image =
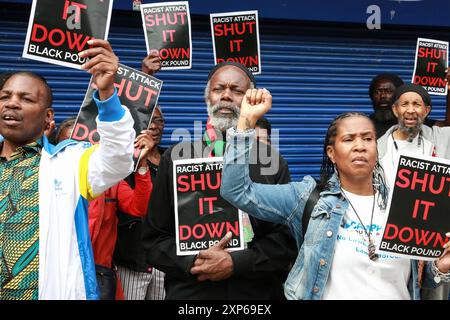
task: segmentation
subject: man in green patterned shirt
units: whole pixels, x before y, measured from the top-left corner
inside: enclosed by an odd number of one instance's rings
[[[0,146],[0,300],[21,299],[98,299],[98,294],[93,257],[87,222],[87,205],[88,201],[128,175],[133,167],[132,157],[134,136],[133,123],[130,113],[120,104],[113,81],[118,67],[118,60],[107,41],[95,39],[88,42],[91,48],[79,54],[92,59],[81,67],[92,73],[98,89],[93,96],[100,112],[96,122],[101,137],[100,144],[96,148],[71,140],[57,146],[50,145],[43,133],[53,120],[52,93],[44,78],[30,72],[18,72],[10,74],[0,86],[0,133],[4,139]],[[109,165],[114,161],[114,166]]]
[[[4,85],[0,93],[1,117],[2,134],[7,140],[3,143],[0,155],[0,278],[1,287],[0,299],[38,299],[38,276],[39,218],[38,179],[40,156],[42,145],[43,124],[49,124],[53,118],[52,99],[51,90],[44,79],[32,73],[22,73],[11,77]]]

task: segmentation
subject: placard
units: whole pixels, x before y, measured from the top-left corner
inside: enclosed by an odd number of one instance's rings
[[[96,0],[58,1],[52,0],[33,0],[27,33],[22,57],[72,68],[81,69],[81,65],[87,61],[86,57],[79,57],[78,53],[91,47],[86,43],[91,39],[101,39],[106,40],[108,35],[113,0],[107,0],[102,1]]]
[[[232,231],[232,238],[227,246],[228,250],[242,250],[244,246],[244,237],[242,217],[242,212],[233,206],[220,196],[221,175],[223,166],[223,157],[214,157],[212,158],[204,158],[177,160],[173,161],[174,193],[174,205],[175,211],[177,255],[191,255],[196,254],[201,250],[205,250],[212,246],[225,236],[228,231]]]
[[[443,245],[450,240],[445,235],[450,229],[450,160],[426,156],[417,157],[403,154],[399,159],[394,186],[391,192],[387,210],[389,213],[381,240],[378,245],[378,251],[387,252],[393,255],[422,260],[433,260],[441,256],[444,250]]]
[[[114,85],[117,91],[121,103],[129,109],[134,121],[134,127],[137,136],[143,130],[148,129],[155,105],[156,106],[162,86],[162,81],[154,77],[137,70],[121,64],[120,64],[117,72]],[[97,129],[96,118],[98,114],[98,109],[93,98],[95,87],[91,77],[90,83],[78,115],[71,135],[71,139],[82,141],[87,141],[93,144],[97,144],[100,139]]]
[[[261,74],[260,44],[259,37],[258,11],[250,11],[223,13],[210,14],[211,30],[213,38],[214,60],[216,64],[226,61],[232,61],[240,63],[247,67],[253,74]]]
[[[414,72],[413,74],[412,83],[423,86],[427,90],[429,94],[440,95],[446,95],[448,85],[445,81],[445,71],[448,66],[448,42],[422,38],[418,38],[417,42],[415,62]]]
[[[156,50],[161,59],[161,70],[180,69],[190,69],[192,66],[192,52],[191,29],[189,6],[188,1],[182,1],[178,2],[168,2],[145,4],[140,5],[147,50],[148,55]]]

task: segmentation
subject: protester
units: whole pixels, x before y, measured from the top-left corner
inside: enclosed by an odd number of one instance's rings
[[[69,139],[71,136],[71,134],[77,118],[75,117],[70,117],[61,122],[61,123],[57,129],[54,133],[54,143],[55,145],[62,141]]]
[[[259,119],[258,119],[256,123],[255,130],[256,138],[263,142],[267,144],[271,144],[271,125],[268,119],[264,117],[263,117]]]
[[[97,124],[100,140],[99,147],[89,148],[89,144],[69,140],[55,147],[48,143],[47,137],[43,133],[53,119],[52,92],[45,79],[31,72],[19,72],[11,74],[2,86],[0,93],[0,133],[4,138],[1,148],[1,185],[0,200],[5,203],[0,213],[0,264],[0,299],[98,299],[98,294],[92,248],[88,234],[87,202],[128,175],[133,169],[132,157],[134,136],[133,121],[127,109],[121,106],[113,83],[118,66],[118,60],[107,41],[92,38],[88,43],[91,47],[78,55],[91,59],[81,67],[93,76],[98,89],[93,96],[99,110]]]
[[[390,186],[393,186],[393,181],[395,178],[395,172],[400,152],[407,152],[420,155],[437,156],[443,158],[450,159],[450,128],[437,126],[429,127],[424,124],[426,117],[430,113],[432,104],[431,97],[423,87],[415,84],[406,84],[401,86],[396,90],[394,98],[395,101],[392,107],[393,112],[398,119],[398,123],[390,128],[378,141],[378,150],[381,163],[385,171]]]
[[[237,128],[228,130],[228,140],[233,141],[225,156],[221,190],[222,196],[240,209],[260,219],[288,225],[294,234],[299,248],[299,254],[284,286],[287,299],[421,299],[418,282],[417,261],[383,255],[378,257],[375,253],[375,247],[382,233],[378,231],[384,220],[386,201],[386,190],[378,172],[375,128],[370,119],[362,113],[346,113],[339,116],[330,124],[325,137],[323,162],[321,171],[320,196],[311,214],[306,231],[302,227],[305,204],[317,184],[311,176],[305,177],[302,182],[295,182],[287,185],[269,186],[252,182],[248,174],[249,151],[254,141],[254,128],[256,120],[271,108],[272,98],[266,89],[248,90],[241,106],[241,112]],[[426,264],[426,276],[422,282],[423,286],[437,286],[432,277],[441,275],[435,269],[446,274],[439,279],[450,282],[450,253],[447,247],[438,262]]]
[[[119,210],[118,213],[119,222],[118,227],[118,235],[114,255],[114,261],[117,266],[122,283],[126,300],[163,300],[165,296],[164,287],[164,273],[147,264],[144,251],[142,245],[142,218],[133,216]],[[153,112],[150,125],[146,131],[152,147],[149,151],[147,157],[144,157],[149,168],[152,182],[154,181],[161,156],[165,149],[159,146],[164,128],[164,119],[160,107],[156,106]],[[152,52],[142,60],[141,69],[145,74],[153,75],[161,69],[161,60],[157,52]],[[131,187],[135,188],[135,178],[133,173],[125,179]]]
[[[120,280],[117,276],[113,262],[113,253],[116,245],[118,220],[117,213],[120,210],[133,216],[141,218],[146,214],[152,188],[150,177],[146,160],[141,160],[138,165],[135,187],[133,189],[123,180],[111,187],[91,201],[90,200],[88,209],[89,231],[93,249],[97,280],[99,288],[101,300],[122,300],[125,298]],[[76,118],[68,118],[62,122],[56,133],[56,143],[69,139],[75,122]],[[135,139],[135,147],[141,150],[142,158],[144,159],[152,147],[152,143],[147,133],[142,133]]]
[[[196,255],[177,256],[176,251],[175,218],[173,187],[173,161],[177,159],[189,159],[222,155],[224,144],[222,134],[237,121],[241,102],[247,89],[255,86],[255,78],[243,65],[232,62],[225,62],[214,67],[209,74],[205,94],[209,118],[203,139],[190,142],[184,141],[169,148],[162,156],[147,217],[143,225],[143,239],[148,261],[152,265],[165,272],[166,299],[282,299],[282,285],[287,274],[287,270],[295,255],[295,243],[286,227],[264,222],[258,219],[250,218],[254,236],[247,249],[229,252],[217,245]],[[290,177],[286,162],[273,150],[266,147],[270,153],[265,166],[258,162],[251,165],[251,176],[255,181],[271,184],[288,182]],[[264,169],[273,169],[273,173],[265,175],[260,172]]]
[[[397,164],[401,153],[417,154],[419,156],[424,155],[442,157],[440,158],[450,159],[450,127],[445,127],[441,128],[437,126],[429,127],[424,124],[426,117],[430,113],[432,105],[431,97],[423,87],[415,84],[405,84],[396,89],[394,99],[395,101],[392,107],[393,112],[398,119],[398,124],[390,128],[378,141],[378,148],[380,161],[384,169],[389,186],[393,187],[395,180]],[[449,291],[449,286],[445,285],[436,290],[425,290],[423,296],[427,299],[448,299]]]
[[[373,108],[374,112],[370,115],[370,119],[374,122],[378,138],[385,134],[388,129],[397,124],[397,119],[392,111],[392,107],[395,90],[405,83],[397,75],[389,73],[383,73],[374,77],[371,82],[369,89],[369,95],[372,101]],[[436,120],[426,117],[423,123],[428,126],[450,126],[450,100],[449,98],[450,90],[446,97],[446,120]],[[450,79],[450,68],[447,68],[445,77],[447,81]]]
[[[372,101],[373,109],[374,113],[370,114],[370,119],[374,122],[377,134],[377,137],[381,137],[391,126],[396,124],[397,120],[391,110],[392,100],[396,88],[403,84],[403,80],[394,74],[388,73],[382,73],[373,78],[370,84],[369,91],[369,95]]]
[[[164,273],[148,264],[146,260],[142,242],[142,219],[130,215],[125,212],[119,212],[118,236],[114,256],[114,260],[117,265],[124,291],[126,300],[164,300],[165,296],[164,287]],[[160,108],[157,106],[154,111],[151,123],[148,132],[148,136],[152,143],[152,148],[150,149],[146,158],[147,164],[150,170],[151,180],[155,181],[161,156],[165,150],[159,146],[164,128],[164,119]],[[131,186],[135,185],[134,175],[131,175],[126,179]]]

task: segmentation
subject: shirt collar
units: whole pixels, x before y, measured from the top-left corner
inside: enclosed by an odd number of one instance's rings
[[[38,153],[40,154],[43,147],[43,141],[42,136],[35,141],[25,145],[18,147],[11,155],[9,160],[13,160],[24,154],[29,153]],[[1,142],[1,147],[3,147],[4,141]],[[5,159],[4,157],[1,158]]]

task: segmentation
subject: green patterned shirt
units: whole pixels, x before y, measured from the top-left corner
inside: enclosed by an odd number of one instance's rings
[[[35,142],[19,148],[12,154],[9,160],[0,156],[0,300],[13,300],[38,299],[39,235],[39,195],[38,188],[39,166],[41,155],[42,139]]]

